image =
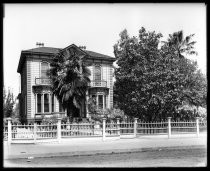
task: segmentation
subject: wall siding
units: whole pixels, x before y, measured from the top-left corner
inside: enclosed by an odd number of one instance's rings
[[[31,77],[31,61],[26,61],[27,75],[26,73],[27,79],[27,99],[26,97],[27,103],[27,119],[31,119],[31,100],[32,92]]]
[[[103,64],[105,65],[102,65],[102,80],[108,81],[107,80],[107,72],[106,74],[107,69],[107,65]]]
[[[21,98],[22,96],[21,100],[23,100],[19,103],[21,103],[21,110],[19,110],[23,113],[21,114],[27,117],[26,114],[26,109],[25,111],[26,106],[25,108],[26,104],[25,98],[26,94],[27,83],[26,70],[26,63],[24,63],[23,66],[21,73]]]
[[[110,66],[109,71],[110,85],[109,93],[110,95],[110,103],[109,101],[110,106],[108,107],[112,108],[113,106],[113,70],[112,66]]]
[[[40,76],[40,62],[37,60],[32,60],[31,63],[31,84],[32,86],[35,85],[35,78],[39,78]],[[32,91],[31,98],[31,117],[34,118],[35,116],[35,112],[36,102],[35,98],[36,98],[34,93]]]

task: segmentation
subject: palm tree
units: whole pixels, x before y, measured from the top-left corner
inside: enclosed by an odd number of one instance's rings
[[[169,37],[166,43],[166,41],[161,41],[164,43],[168,46],[172,48],[174,48],[175,52],[177,53],[179,57],[183,57],[182,53],[183,54],[184,53],[188,55],[195,55],[193,54],[197,55],[197,52],[193,50],[194,48],[194,43],[195,45],[196,41],[191,41],[193,36],[195,35],[193,34],[189,35],[184,38],[183,32],[182,30],[177,32],[176,32],[171,35],[170,33],[169,35]]]
[[[64,52],[60,52],[59,54],[55,55],[51,63],[51,67],[48,73],[48,74],[52,81],[51,82],[51,86],[53,93],[58,99],[64,109],[67,109],[67,115],[70,117],[78,116],[79,114],[79,108],[80,110],[83,104],[85,108],[86,98],[86,94],[90,81],[89,77],[90,75],[90,71],[85,65],[80,56],[73,51],[69,51],[67,48]]]

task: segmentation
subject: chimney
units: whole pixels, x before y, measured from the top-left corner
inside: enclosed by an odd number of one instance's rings
[[[36,42],[36,46],[39,47],[44,47],[44,43],[38,42]]]
[[[85,50],[86,50],[86,46],[79,46],[80,49]]]

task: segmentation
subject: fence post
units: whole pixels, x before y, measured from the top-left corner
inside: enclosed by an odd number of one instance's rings
[[[12,119],[11,118],[7,118],[8,124],[8,144],[11,144],[12,138],[12,126],[11,121]]]
[[[34,143],[36,143],[37,135],[36,136],[37,132],[36,134],[37,130],[37,125],[34,121]]]
[[[171,117],[168,117],[168,138],[172,137],[171,136]]]
[[[139,118],[134,118],[134,137],[137,137],[137,119]]]
[[[199,117],[196,117],[196,127],[197,137],[199,137]]]
[[[118,136],[120,136],[120,118],[117,118],[117,124]]]
[[[103,141],[105,141],[106,135],[105,136],[106,132],[106,118],[102,118],[103,122],[103,128],[102,133],[103,137]]]
[[[58,119],[57,126],[57,138],[59,144],[61,141],[61,118],[59,117],[60,118],[56,118]]]

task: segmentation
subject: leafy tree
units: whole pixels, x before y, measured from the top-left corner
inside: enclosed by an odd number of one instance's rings
[[[8,91],[7,93],[4,87],[3,92],[3,105],[4,117],[12,117],[14,114],[14,110],[13,110],[15,102],[13,93],[8,89]]]
[[[139,31],[139,37],[129,37],[126,29],[120,33],[120,40],[114,46],[114,51],[118,67],[115,71],[116,81],[114,90],[116,102],[120,109],[124,111],[128,115],[139,118],[145,121],[150,121],[166,119],[169,116],[175,117],[178,106],[182,105],[183,101],[188,100],[190,103],[200,101],[197,94],[194,91],[200,86],[195,82],[196,76],[199,77],[197,71],[197,63],[183,57],[180,57],[184,51],[178,50],[176,48],[177,44],[172,45],[172,43],[165,43],[160,49],[159,46],[160,40],[162,33],[148,32],[142,27]],[[187,52],[190,54],[190,48],[185,48]],[[196,99],[191,98],[193,93]],[[193,43],[189,45],[193,47]],[[186,93],[190,90],[190,94]],[[200,88],[199,91],[203,91]]]
[[[86,97],[86,93],[90,79],[89,80],[90,73],[89,69],[86,67],[80,55],[79,55],[73,50],[67,50],[56,55],[55,56],[51,63],[51,69],[50,69],[48,74],[52,81],[52,90],[53,92],[57,97],[59,101],[62,105],[64,109],[67,109],[67,114],[70,118],[71,117],[79,116],[79,110],[81,106],[85,104]]]
[[[196,106],[206,106],[206,98],[207,92],[206,87],[207,89],[207,83],[205,75],[201,73],[201,70],[198,70],[197,62],[186,58],[185,56],[188,55],[192,55],[196,54],[197,56],[197,52],[194,49],[194,44],[197,42],[191,40],[194,35],[194,34],[191,35],[184,38],[183,33],[183,31],[179,31],[172,34],[174,35],[169,35],[169,37],[168,42],[163,42],[165,43],[162,48],[163,52],[163,55],[170,55],[173,57],[173,60],[176,60],[178,65],[175,66],[179,73],[180,80],[182,80],[182,88],[185,88],[180,93],[180,99],[183,101],[188,102],[188,104]]]

